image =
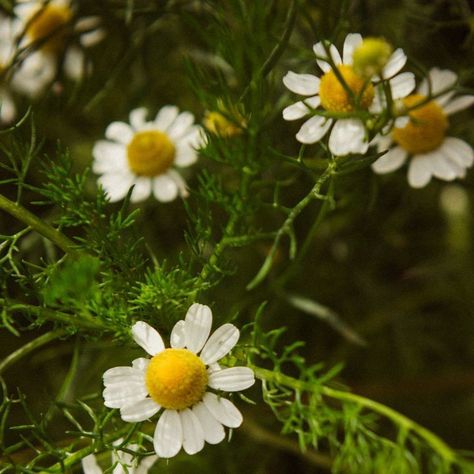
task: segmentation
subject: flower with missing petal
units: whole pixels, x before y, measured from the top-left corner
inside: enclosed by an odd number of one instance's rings
[[[415,188],[425,187],[433,177],[447,181],[465,177],[466,169],[472,166],[474,159],[474,152],[470,145],[458,138],[446,136],[449,125],[448,117],[452,114],[474,105],[474,96],[468,95],[454,97],[455,93],[452,89],[457,82],[457,75],[451,71],[434,68],[429,73],[428,79],[423,80],[416,93],[406,97],[403,101],[404,107],[408,112],[409,120],[402,125],[396,125],[387,136],[377,138],[377,145],[380,152],[389,148],[388,152],[372,164],[373,171],[380,174],[388,173],[398,169],[411,157],[408,169],[408,183]]]
[[[117,367],[107,370],[103,377],[105,388],[103,394],[106,407],[120,409],[122,420],[129,422],[138,422],[146,420],[162,410],[154,435],[154,447],[158,457],[169,458],[174,456],[183,448],[187,454],[195,454],[203,448],[205,442],[216,445],[225,438],[224,426],[236,429],[242,422],[242,415],[232,402],[214,391],[236,392],[251,387],[255,381],[253,371],[247,367],[221,368],[217,363],[232,350],[239,338],[239,330],[232,324],[224,324],[211,334],[212,314],[209,307],[196,303],[189,308],[184,320],[178,321],[171,332],[170,341],[171,348],[166,348],[159,333],[145,322],[139,321],[132,326],[133,339],[152,357],[135,359],[130,367]]]
[[[189,112],[180,112],[176,106],[164,106],[153,121],[146,121],[147,110],[143,108],[134,109],[130,114],[130,124],[122,122],[113,122],[107,128],[105,133],[107,140],[102,140],[96,143],[93,150],[94,161],[93,166],[94,172],[101,175],[98,180],[113,203],[124,198],[133,184],[134,186],[130,201],[135,202],[146,200],[152,193],[161,202],[173,201],[178,195],[185,198],[188,194],[185,182],[176,168],[188,167],[197,161],[197,147],[201,144],[203,137],[202,128],[194,124],[194,116]]]
[[[48,2],[40,0],[20,0],[14,8],[14,12],[17,18],[17,30],[24,32],[20,43],[20,47],[29,49],[27,56],[22,60],[14,76],[13,84],[18,91],[32,97],[39,95],[54,79],[56,75],[58,60],[63,64],[65,75],[74,80],[80,80],[88,69],[88,65],[82,49],[92,46],[101,41],[104,36],[104,31],[98,27],[100,22],[98,17],[92,16],[75,19],[75,3],[71,0],[52,0]],[[77,45],[72,39],[77,36]]]
[[[145,457],[140,460],[130,453],[122,451],[118,446],[112,453],[112,466],[115,466],[113,470],[113,474],[147,474],[149,470],[157,460],[158,456],[154,455]],[[82,459],[81,463],[84,474],[103,474],[103,470],[98,464],[96,457],[92,453]],[[133,451],[137,449],[137,445],[132,444],[126,446],[126,448]],[[119,439],[113,445],[119,446],[123,440]]]
[[[288,121],[297,120],[308,115],[312,115],[302,126],[296,136],[298,141],[305,144],[312,144],[318,142],[329,132],[329,149],[334,156],[341,156],[353,153],[365,153],[369,145],[366,128],[362,120],[356,117],[351,118],[349,114],[372,109],[376,95],[375,87],[373,83],[356,73],[353,66],[353,55],[355,50],[363,41],[361,34],[349,34],[345,39],[342,58],[334,45],[330,44],[324,45],[321,41],[312,47],[317,57],[317,63],[323,72],[321,77],[308,74],[287,73],[283,79],[285,86],[292,92],[306,97],[302,100],[283,109],[283,118]],[[393,100],[403,98],[411,92],[415,85],[413,73],[399,73],[406,63],[407,57],[400,48],[392,53],[379,76],[372,77],[372,81],[387,80],[391,87]],[[348,114],[347,118],[327,118],[327,112],[337,114]],[[329,62],[330,58],[338,70],[334,71]],[[344,80],[344,85],[340,78]]]

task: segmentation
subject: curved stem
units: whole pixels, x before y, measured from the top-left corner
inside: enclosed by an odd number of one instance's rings
[[[64,252],[75,255],[79,254],[73,241],[72,241],[52,226],[44,222],[22,206],[12,201],[0,194],[0,209],[2,209],[17,219],[21,221],[54,243],[64,251]]]

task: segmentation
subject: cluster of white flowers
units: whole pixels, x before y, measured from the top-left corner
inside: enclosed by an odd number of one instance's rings
[[[342,58],[334,44],[319,42],[313,47],[317,63],[323,74],[319,77],[309,74],[299,74],[289,71],[282,80],[290,91],[305,96],[305,98],[285,108],[282,115],[285,120],[296,120],[310,115],[296,135],[296,139],[303,144],[312,144],[322,140],[329,132],[328,149],[335,157],[351,154],[365,154],[371,145],[376,145],[379,151],[389,150],[373,164],[372,168],[377,173],[387,173],[400,167],[410,158],[408,177],[409,184],[416,188],[423,187],[434,177],[448,181],[465,176],[466,170],[474,163],[474,155],[472,147],[460,139],[446,136],[449,125],[448,116],[471,106],[474,102],[474,95],[455,96],[456,74],[446,70],[432,69],[427,79],[423,80],[415,93],[416,84],[414,75],[410,72],[401,72],[408,58],[400,48],[389,55],[382,42],[369,41],[364,52],[364,39],[358,34],[349,34],[345,39]],[[371,139],[369,120],[384,112],[391,101],[396,117]],[[370,71],[370,75],[364,76],[360,62]],[[382,55],[385,61],[378,61]],[[377,58],[373,51],[380,53]],[[388,149],[393,142],[395,147]]]

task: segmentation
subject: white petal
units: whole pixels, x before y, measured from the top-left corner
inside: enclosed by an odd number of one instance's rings
[[[207,408],[203,402],[200,402],[192,408],[193,413],[195,414],[198,419],[200,423],[202,428],[205,441],[210,444],[217,444],[222,441],[225,437],[225,431],[221,423],[217,421]]]
[[[81,80],[84,76],[88,69],[86,59],[82,50],[76,47],[69,47],[65,55],[63,65],[66,75],[71,79],[77,81]]]
[[[179,167],[186,167],[190,166],[196,162],[198,158],[197,152],[191,145],[179,143],[176,147],[176,154],[174,164]]]
[[[135,180],[134,187],[130,199],[130,201],[134,203],[144,201],[150,196],[152,187],[152,179],[149,177],[137,177]]]
[[[320,103],[320,99],[319,96],[310,97],[310,98],[297,102],[287,107],[283,111],[283,118],[288,121],[296,120],[308,114],[310,110],[318,107]]]
[[[137,384],[129,384],[127,385],[121,385],[118,389],[115,385],[105,388],[103,392],[104,405],[109,408],[118,408],[138,402],[146,398],[148,394],[145,385],[141,386]]]
[[[432,174],[431,169],[429,162],[425,159],[423,155],[416,155],[411,161],[409,165],[408,176],[408,181],[411,187],[416,188],[421,188],[425,186],[429,183]]]
[[[167,173],[166,172],[166,176],[173,180],[177,187],[180,197],[184,198],[188,197],[189,194],[186,183],[182,177],[180,173],[173,169],[169,169]]]
[[[116,383],[120,383],[127,380],[137,381],[143,378],[143,373],[133,367],[125,366],[119,366],[107,370],[103,375],[103,380],[105,385]]]
[[[172,348],[184,348],[186,344],[185,339],[185,334],[184,330],[185,326],[185,321],[180,319],[175,325],[172,330],[170,337],[170,344]]]
[[[442,149],[444,154],[448,156],[450,160],[456,163],[464,168],[468,168],[472,166],[474,162],[474,152],[472,147],[461,139],[453,137],[446,137],[442,145]]]
[[[404,164],[406,160],[408,155],[406,151],[402,148],[397,146],[391,149],[384,155],[377,160],[372,164],[372,168],[376,173],[381,174],[389,173],[398,169]]]
[[[57,67],[55,59],[42,53],[38,50],[30,54],[22,61],[20,66],[15,72],[13,77],[12,84],[13,88],[22,93],[34,98],[39,95],[44,91],[45,87],[51,84],[55,76]]]
[[[111,173],[123,171],[128,169],[126,150],[124,145],[104,140],[97,141],[93,148],[92,153],[94,158],[93,167],[94,173],[101,174],[111,172]]]
[[[358,153],[362,154],[367,151],[369,144],[366,138],[366,131],[362,122],[357,119],[340,119],[342,120],[337,120],[331,132],[329,140],[329,149],[334,156],[343,156],[352,153]]]
[[[150,359],[144,358],[141,357],[134,360],[133,359],[132,365],[135,370],[137,370],[142,373],[146,373],[145,372],[150,362]]]
[[[7,124],[13,122],[16,116],[16,107],[14,102],[10,95],[5,91],[0,91],[0,123]]]
[[[337,49],[332,43],[328,45],[329,54],[336,66],[341,64],[341,58]],[[324,47],[322,42],[319,42],[313,46],[313,50],[315,54],[318,58],[328,58],[325,47]],[[331,68],[330,64],[324,59],[317,59],[317,63],[324,73],[329,72]]]
[[[254,373],[249,367],[232,367],[215,372],[213,372],[209,375],[208,384],[211,388],[231,392],[238,391],[247,389],[255,383],[255,378]]]
[[[407,61],[407,57],[400,47],[393,52],[383,70],[383,78],[388,79],[396,74],[403,68]]]
[[[448,115],[452,114],[465,109],[469,107],[474,104],[474,95],[464,95],[466,96],[461,96],[454,99],[447,103],[444,107],[444,112]]]
[[[204,446],[204,433],[199,421],[195,414],[194,414],[189,408],[179,412],[183,434],[183,447],[186,453],[190,455],[196,454],[197,452],[201,451]]]
[[[178,115],[179,110],[176,106],[172,106],[168,105],[160,109],[154,122],[157,128],[162,131],[166,131],[168,128],[174,121]]]
[[[153,192],[157,200],[161,202],[168,202],[174,200],[178,195],[178,187],[174,180],[166,174],[155,177],[153,180]]]
[[[120,410],[121,418],[125,421],[134,423],[144,421],[150,418],[160,410],[160,406],[156,402],[150,398],[145,399],[140,401],[129,405],[122,406]]]
[[[308,144],[312,144],[318,141],[326,134],[332,123],[332,119],[328,119],[322,116],[313,116],[304,123],[296,135],[296,139],[301,143]]]
[[[173,410],[165,410],[160,417],[155,430],[154,439],[154,448],[158,456],[164,458],[170,458],[176,455],[182,447],[183,437],[182,427],[180,417],[177,411]]]
[[[153,356],[164,350],[165,348],[163,341],[159,333],[153,328],[145,322],[141,321],[137,321],[132,327],[132,333],[134,341],[139,345],[149,354]]]
[[[233,348],[241,335],[239,331],[233,324],[227,323],[218,328],[209,338],[200,355],[201,360],[207,365],[210,365],[216,362],[229,353]]]
[[[93,46],[98,43],[104,39],[106,35],[106,30],[99,28],[92,31],[86,33],[82,33],[79,38],[79,42],[83,47],[88,48]]]
[[[186,315],[185,320],[184,332],[185,336],[186,346],[192,352],[197,353],[202,349],[209,336],[212,324],[212,314],[211,310],[208,306],[197,303],[194,303],[189,309]]]
[[[314,75],[306,74],[299,74],[289,71],[283,78],[283,82],[286,87],[291,91],[298,94],[303,95],[312,96],[318,93],[319,89],[320,79]]]
[[[111,202],[116,202],[124,198],[127,194],[129,190],[132,185],[135,178],[127,169],[122,172],[117,172],[107,173],[103,175],[98,178],[98,183],[102,186],[110,201]]]
[[[214,417],[214,418],[225,426],[232,428],[236,428],[240,426],[243,420],[242,415],[232,402],[224,398],[220,397],[213,393],[208,392],[203,396],[203,401],[206,407]]]
[[[96,457],[92,454],[90,454],[86,456],[81,460],[81,463],[84,474],[102,474],[102,470],[98,464]]]
[[[398,75],[393,78],[389,81],[392,93],[392,98],[395,100],[406,97],[408,95],[414,90],[416,85],[415,81],[415,77],[413,73],[409,72],[405,72]]]
[[[429,73],[429,77],[423,80],[418,90],[420,94],[427,96],[431,93],[433,95],[437,95],[441,91],[455,85],[457,81],[457,75],[453,72],[449,70],[443,70],[436,68],[432,68]],[[455,92],[451,91],[435,99],[440,105],[444,105]]]
[[[146,122],[146,117],[148,112],[146,108],[145,107],[141,107],[131,111],[129,117],[130,123],[133,128],[138,131],[139,130],[143,127]]]
[[[153,456],[148,456],[141,461],[138,466],[135,470],[133,474],[147,474],[148,472],[154,464],[159,458],[155,455],[151,455]]]
[[[452,181],[457,177],[458,173],[458,169],[456,165],[452,166],[451,162],[448,157],[443,153],[441,148],[440,148],[424,155],[430,162],[431,169],[434,177],[447,181]]]
[[[127,124],[123,122],[117,122],[113,122],[107,127],[105,135],[109,139],[120,143],[127,144],[132,140],[134,133],[131,127]]]
[[[188,112],[181,112],[178,116],[170,126],[167,130],[167,133],[172,140],[178,140],[188,132],[189,128],[193,125],[194,121],[194,117],[192,113]]]
[[[357,33],[351,33],[346,36],[343,47],[343,63],[346,65],[353,65],[353,54],[355,49],[361,44],[363,40],[361,35]]]

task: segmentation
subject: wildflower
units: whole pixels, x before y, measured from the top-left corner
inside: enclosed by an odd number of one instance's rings
[[[14,77],[15,88],[19,91],[32,97],[37,96],[55,78],[58,58],[63,57],[62,61],[66,75],[73,80],[80,80],[87,68],[83,48],[89,47],[100,41],[105,34],[99,27],[99,17],[84,17],[74,22],[74,6],[71,0],[52,0],[46,3],[40,0],[22,0],[15,7],[14,11],[19,23],[18,29],[24,32],[20,46],[32,49],[19,66]],[[70,38],[77,34],[79,45],[71,44]]]
[[[10,92],[5,82],[5,77],[7,74],[6,68],[9,66],[15,51],[15,34],[14,24],[12,20],[0,14],[0,123],[10,123],[16,118],[16,107]]]
[[[225,438],[224,426],[236,429],[242,422],[242,415],[231,401],[209,390],[233,392],[243,390],[254,384],[254,373],[249,367],[222,368],[216,363],[229,353],[238,341],[240,331],[231,324],[223,324],[209,338],[212,322],[212,314],[209,307],[195,303],[189,309],[184,320],[179,321],[173,328],[170,338],[171,348],[166,349],[159,333],[145,322],[139,320],[132,328],[133,339],[151,355],[152,359],[142,358],[134,360],[131,367],[115,367],[104,372],[104,404],[110,408],[119,408],[123,420],[129,422],[141,422],[151,417],[163,408],[154,433],[154,447],[158,456],[168,458],[175,456],[183,446],[186,453],[195,454],[203,448],[205,441],[211,444],[217,444]]]
[[[96,143],[93,150],[94,161],[93,168],[94,172],[101,175],[98,181],[103,187],[112,202],[119,201],[125,197],[130,187],[134,185],[130,201],[137,202],[145,200],[153,193],[157,200],[167,202],[175,199],[179,195],[185,198],[188,194],[185,182],[175,168],[187,167],[195,163],[197,159],[196,147],[200,145],[202,138],[202,128],[194,124],[194,116],[189,112],[180,113],[176,106],[164,106],[153,121],[146,121],[147,110],[143,108],[134,109],[130,114],[130,125],[123,122],[113,122],[107,127],[105,135],[108,140],[102,140]]]
[[[138,459],[129,453],[117,449],[112,452],[112,466],[115,466],[113,472],[115,474],[146,474],[159,457],[155,455],[144,457],[139,463]],[[84,474],[101,474],[104,472],[98,464],[95,456],[92,454],[83,458],[81,462]],[[139,447],[133,444],[125,446],[131,450],[135,450]],[[117,446],[122,443],[123,439],[120,439],[113,443]]]
[[[384,150],[393,145],[386,154],[373,163],[372,167],[375,172],[380,174],[392,172],[399,168],[411,157],[408,172],[408,183],[415,188],[420,188],[428,184],[432,176],[442,180],[449,181],[466,176],[466,170],[474,163],[474,152],[470,145],[458,138],[446,136],[449,125],[448,116],[469,107],[474,103],[474,96],[470,95],[460,96],[453,99],[454,91],[450,89],[457,83],[457,75],[452,71],[433,68],[429,73],[429,78],[423,81],[415,94],[410,95],[403,100],[404,107],[408,111],[409,121],[403,126],[395,126],[390,134],[377,140],[378,150]]]
[[[334,45],[328,44],[328,50],[332,61],[336,67],[336,71],[331,67],[324,43],[320,42],[312,47],[317,57],[317,63],[324,73],[321,78],[310,74],[299,74],[289,71],[282,80],[286,87],[293,92],[307,97],[305,99],[283,109],[283,119],[288,120],[296,120],[308,115],[312,115],[302,126],[295,137],[302,143],[312,144],[321,140],[331,128],[329,139],[329,149],[333,155],[340,156],[352,153],[365,153],[369,145],[363,120],[355,116],[346,118],[331,118],[325,115],[331,114],[356,115],[358,111],[368,111],[374,102],[375,88],[371,81],[357,74],[353,67],[353,52],[363,41],[360,34],[349,34],[345,39],[342,58]],[[399,99],[410,93],[414,86],[414,77],[412,73],[398,73],[406,63],[406,56],[401,49],[396,49],[382,70],[382,77],[390,82],[393,99]],[[341,82],[339,76],[343,78],[345,85]],[[380,80],[375,75],[372,80]]]
[[[391,45],[381,38],[365,38],[355,49],[353,55],[353,67],[355,72],[362,77],[368,78],[383,73],[383,70],[389,61],[393,51]]]

